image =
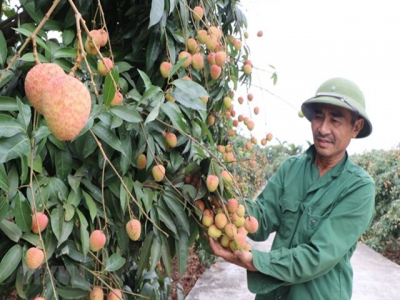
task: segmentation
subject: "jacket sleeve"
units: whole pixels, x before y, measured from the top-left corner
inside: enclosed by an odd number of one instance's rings
[[[346,254],[357,242],[360,236],[370,224],[374,209],[374,198],[375,194],[373,180],[363,180],[342,195],[342,199],[320,226],[314,233],[308,243],[300,244],[291,249],[283,248],[268,252],[252,251],[253,255],[253,262],[255,267],[260,271],[250,275],[254,281],[255,277],[263,277],[263,280],[272,277],[274,281],[280,282],[287,285],[304,282],[308,281],[323,275],[332,269]],[[267,290],[261,291],[257,289],[256,293],[264,293],[268,292]],[[256,286],[254,282],[251,286]],[[267,289],[271,290],[271,286]]]

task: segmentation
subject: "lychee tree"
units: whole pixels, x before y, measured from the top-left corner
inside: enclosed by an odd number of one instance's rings
[[[234,198],[244,204],[240,188],[234,180],[227,180],[220,175],[234,169],[237,161],[231,141],[234,91],[242,84],[250,85],[251,71],[243,72],[244,61],[249,58],[249,50],[242,38],[247,22],[238,1],[189,1],[185,0],[119,1],[42,1],[26,0],[16,12],[6,5],[1,13],[0,57],[0,290],[5,294],[16,291],[20,298],[75,299],[87,297],[90,293],[128,299],[147,297],[154,299],[167,299],[174,284],[171,279],[173,257],[177,258],[179,275],[184,273],[188,258],[188,248],[195,242],[207,247],[202,234],[206,229],[201,221],[204,209],[212,210]],[[218,179],[217,187],[211,191],[207,189],[206,178],[211,175]],[[54,74],[49,71],[55,65],[61,67],[63,74]],[[86,114],[87,90],[90,94],[90,115]],[[38,66],[45,68],[36,74],[30,73]],[[212,115],[213,123],[207,122]]]

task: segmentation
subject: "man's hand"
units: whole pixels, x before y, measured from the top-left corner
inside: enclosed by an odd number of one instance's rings
[[[250,271],[257,271],[257,270],[253,264],[252,259],[252,254],[250,251],[244,250],[236,250],[233,252],[225,248],[217,241],[212,238],[208,237],[210,246],[216,256],[218,256],[222,258],[226,261],[237,265],[246,269]]]

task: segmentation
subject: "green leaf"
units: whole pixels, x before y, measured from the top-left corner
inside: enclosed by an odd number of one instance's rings
[[[24,127],[21,124],[18,120],[8,115],[6,115],[0,114],[0,138],[7,137],[11,137],[20,133],[24,133],[25,131]]]
[[[88,223],[85,217],[82,212],[78,209],[77,210],[76,209],[78,216],[79,220],[79,223],[80,235],[82,247],[82,251],[85,258],[89,250],[89,233],[87,229],[88,225]]]
[[[176,253],[178,264],[178,271],[180,276],[181,276],[185,273],[188,260],[188,236],[180,231],[179,238],[175,240],[176,248],[177,253]]]
[[[32,212],[30,204],[21,192],[18,192],[15,199],[15,209],[14,207],[15,220],[19,228],[20,229],[24,232],[29,232],[31,231],[32,221]]]
[[[57,291],[59,295],[65,299],[77,299],[86,297],[88,295],[88,291],[77,288],[65,287],[57,287]]]
[[[120,73],[126,72],[127,71],[133,68],[133,66],[126,62],[122,61],[119,61],[115,63],[115,67],[117,67]]]
[[[76,35],[74,30],[68,29],[62,31],[62,40],[64,45],[69,45],[74,39]]]
[[[148,266],[151,250],[151,246],[153,241],[154,235],[155,234],[151,231],[146,236],[145,240],[142,245],[140,249],[140,259],[138,265],[137,273],[140,278],[143,276],[143,272],[146,267]]]
[[[21,100],[17,98],[17,102],[19,110],[18,119],[19,122],[24,126],[24,130],[27,131],[29,125],[30,125],[32,113],[31,115],[31,108],[29,105],[25,104],[23,104]]]
[[[36,36],[36,43],[39,45],[48,52],[50,52],[50,49],[42,39],[42,38],[37,35]],[[15,31],[20,33],[28,37],[32,35],[32,32],[28,30],[25,28],[14,28]]]
[[[0,197],[0,220],[4,220],[3,219],[6,215],[9,209],[9,205],[7,197]]]
[[[113,272],[119,270],[125,264],[126,260],[125,258],[121,257],[122,256],[118,253],[114,253],[108,258],[106,262],[105,271]]]
[[[152,84],[149,77],[148,78],[147,74],[142,71],[138,69],[139,74],[144,82],[146,90],[150,89],[152,86]]]
[[[116,150],[124,154],[124,150],[121,142],[118,138],[114,132],[104,127],[101,123],[98,123],[92,127],[92,130],[96,136],[106,143],[111,147]]]
[[[151,27],[160,21],[162,16],[164,12],[164,0],[152,0],[151,10],[150,13],[150,17],[149,28]]]
[[[89,210],[90,218],[91,216],[91,220],[93,223],[95,216],[96,218],[97,212],[97,207],[93,199],[89,194],[84,191],[83,192],[83,193],[87,206]]]
[[[170,92],[171,96],[175,98],[182,106],[189,108],[193,110],[205,111],[206,109],[206,105],[200,100],[199,96],[193,96],[190,90],[184,90],[177,88],[176,88]]]
[[[64,204],[63,207],[65,211],[65,213],[64,220],[68,222],[68,221],[72,220],[73,216],[74,218],[75,212],[75,207],[73,205],[66,203],[68,204]]]
[[[175,224],[174,221],[169,213],[161,207],[156,205],[154,206],[157,210],[158,214],[160,221],[162,221],[176,236],[177,234],[177,229]]]
[[[164,194],[163,201],[164,199],[166,205],[179,221],[183,229],[189,234],[190,234],[189,221],[184,209],[179,201],[174,197],[173,192],[168,191]]]
[[[17,100],[14,98],[2,96],[0,96],[0,111],[17,111],[18,109]]]
[[[56,158],[55,162],[56,172],[57,177],[63,181],[65,181],[72,170],[72,165],[73,161],[72,156],[70,151],[67,147],[64,151],[56,149]]]
[[[5,64],[7,56],[7,44],[4,36],[1,30],[0,33],[0,66],[3,66]]]
[[[209,97],[209,95],[205,89],[199,84],[193,81],[189,80],[181,79],[177,79],[172,82],[172,84],[176,86],[177,88],[181,90],[186,91],[193,97]]]
[[[67,240],[72,231],[73,227],[73,220],[66,222],[64,220],[64,211],[63,207],[59,206],[58,206],[52,210],[51,215],[51,219],[50,217],[52,229],[58,241],[57,247],[59,247],[63,242]]]
[[[0,138],[0,163],[4,163],[10,160],[26,155],[30,150],[30,141],[26,135],[21,133],[8,138]]]
[[[168,117],[171,121],[174,126],[184,132],[187,132],[187,129],[185,119],[178,105],[175,103],[168,101],[164,103],[163,103],[160,108]]]
[[[35,58],[33,54],[34,53],[25,53],[20,59],[21,61],[28,62],[35,62]],[[45,63],[49,62],[49,61],[46,57],[39,53],[38,52],[38,57],[40,62]]]
[[[160,238],[161,238],[162,246],[162,250],[161,254],[162,260],[167,276],[170,277],[172,276],[173,269],[171,252],[170,251],[170,247],[168,243],[167,238],[163,235],[161,235]]]
[[[153,242],[151,247],[150,264],[149,269],[150,271],[154,271],[159,261],[160,261],[162,246],[161,242],[159,238],[155,237],[153,240]]]
[[[75,58],[77,53],[76,54],[77,50],[74,48],[71,47],[67,48],[61,48],[58,50],[53,54],[54,58]]]
[[[10,276],[16,269],[21,261],[22,257],[22,247],[18,245],[15,245],[11,248],[10,248],[2,259],[0,263],[0,284]]]
[[[146,59],[146,70],[149,71],[154,68],[154,65],[156,61],[160,54],[161,48],[160,31],[157,29],[150,34],[150,38],[149,42],[147,46]]]
[[[163,103],[163,98],[160,97],[158,100],[159,100],[155,107],[154,107],[147,117],[145,123],[143,124],[147,124],[151,122],[157,118],[159,114],[160,108]],[[161,94],[160,96],[162,96]]]
[[[8,177],[5,169],[5,165],[4,164],[0,164],[0,189],[2,189],[6,192],[10,191],[9,190],[8,181]],[[0,208],[1,210],[1,205]]]
[[[3,219],[0,223],[0,228],[7,237],[11,240],[17,243],[21,237],[22,235],[22,231],[18,228],[17,224],[16,224],[5,219]]]
[[[131,123],[138,123],[143,121],[142,117],[141,116],[135,107],[129,106],[130,107],[119,105],[111,107],[110,111],[115,115],[124,120]]]
[[[37,1],[21,1],[21,3],[30,16],[35,22],[35,23],[39,24],[43,18],[44,17],[42,12],[40,11],[42,10],[36,10],[35,6],[35,2]]]
[[[110,72],[106,75],[103,92],[103,98],[104,104],[105,106],[109,106],[113,99],[115,95],[116,91],[116,87],[112,79],[114,79],[115,83],[118,84],[119,78],[119,72],[117,68],[112,68]]]

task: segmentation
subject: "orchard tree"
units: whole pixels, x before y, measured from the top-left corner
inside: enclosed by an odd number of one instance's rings
[[[196,242],[208,247],[202,232],[207,231],[206,216],[220,212],[232,223],[232,216],[226,208],[229,199],[236,199],[244,205],[241,189],[229,171],[239,165],[231,139],[234,135],[234,91],[241,85],[251,85],[251,65],[245,39],[246,20],[239,1],[192,0],[59,1],[22,0],[19,8],[13,8],[9,1],[1,1],[0,47],[0,289],[5,295],[15,291],[20,298],[75,299],[110,294],[116,299],[131,299],[135,298],[168,299],[172,283],[172,259],[177,258],[179,275],[184,273],[188,258],[188,248]],[[238,242],[229,247],[249,247]]]

